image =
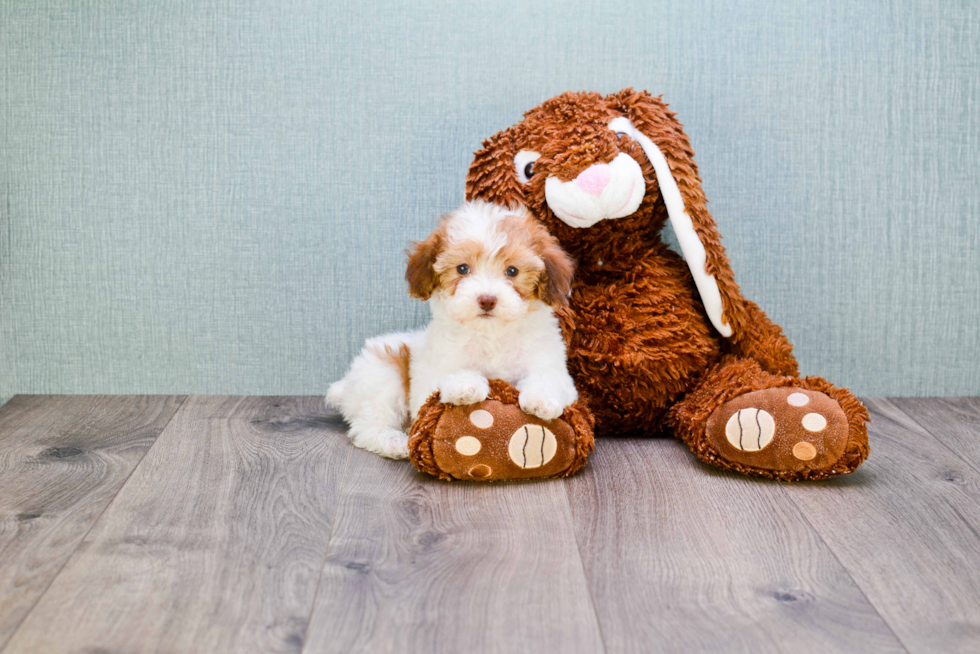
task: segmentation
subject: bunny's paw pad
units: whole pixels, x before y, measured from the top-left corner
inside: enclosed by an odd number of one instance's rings
[[[565,476],[578,470],[585,462],[585,457],[592,448],[591,424],[587,430],[575,428],[562,417],[547,421],[523,412],[517,404],[490,399],[470,406],[443,405],[429,408],[441,411],[433,428],[423,429],[413,427],[410,449],[412,459],[420,469],[444,478],[487,481]]]
[[[844,453],[848,437],[848,423],[844,411],[836,401],[823,393],[799,388],[783,387],[752,392],[736,397],[714,411],[707,422],[707,440],[721,458],[732,463],[774,471],[802,471],[830,469]]]

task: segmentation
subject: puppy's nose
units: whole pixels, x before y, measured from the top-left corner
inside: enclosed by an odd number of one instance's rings
[[[584,191],[595,196],[599,196],[608,184],[611,178],[610,168],[608,164],[594,164],[578,175],[576,179],[576,184]]]
[[[478,303],[481,309],[488,312],[492,310],[495,306],[497,302],[497,297],[490,295],[481,295],[478,299]]]

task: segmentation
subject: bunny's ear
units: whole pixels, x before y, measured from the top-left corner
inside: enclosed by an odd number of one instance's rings
[[[625,114],[612,120],[609,126],[613,131],[625,133],[640,145],[656,173],[661,196],[666,206],[669,218],[693,277],[709,319],[722,336],[729,337],[742,330],[746,321],[745,302],[736,283],[715,222],[706,208],[707,202],[688,139],[680,124],[662,101],[646,92],[635,92],[630,88],[609,97],[612,107]]]
[[[505,206],[521,204],[525,201],[515,172],[514,163],[515,149],[511,127],[482,142],[483,148],[475,153],[466,178],[466,201],[481,200]]]

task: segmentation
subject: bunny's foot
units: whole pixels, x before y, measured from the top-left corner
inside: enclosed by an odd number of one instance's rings
[[[409,442],[409,456],[418,469],[441,478],[487,481],[569,476],[582,468],[593,447],[592,416],[581,400],[566,408],[560,417],[547,421],[523,412],[518,405],[518,391],[505,382],[490,379],[490,393],[486,400],[475,404],[457,406],[440,403],[438,394],[434,394],[423,407],[412,427]]]
[[[831,469],[841,457],[847,444],[848,426],[846,415],[838,403],[823,393],[790,387],[781,387],[747,393],[729,401],[712,413],[706,426],[706,437],[711,447],[729,462],[768,470],[803,473],[809,470]]]
[[[868,455],[866,422],[868,418],[867,410],[848,390],[835,387],[822,378],[812,377],[802,378],[770,374],[762,370],[755,361],[740,359],[728,359],[712,370],[695,390],[672,410],[670,419],[675,430],[699,458],[716,466],[750,475],[769,477],[788,481],[822,479],[853,472]]]

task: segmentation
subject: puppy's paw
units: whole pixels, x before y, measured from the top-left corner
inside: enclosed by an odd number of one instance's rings
[[[517,387],[519,391],[519,406],[525,412],[547,421],[553,420],[561,416],[565,408],[577,400],[577,392],[569,375],[565,374],[547,375],[532,375],[518,383]]]
[[[406,433],[399,431],[392,431],[386,435],[381,444],[382,451],[378,453],[388,458],[395,459],[405,459],[409,457],[408,436]]]
[[[551,394],[533,389],[529,389],[520,392],[519,397],[519,406],[524,412],[547,421],[551,421],[561,416],[564,410],[565,406],[560,399]]]
[[[392,429],[381,432],[375,441],[373,451],[382,456],[393,459],[403,459],[408,458],[408,434],[402,431]]]
[[[488,380],[483,376],[472,372],[464,371],[447,376],[439,385],[440,393],[440,401],[446,404],[459,405],[470,405],[486,400],[490,390]]]
[[[361,431],[352,428],[350,435],[352,441],[355,446],[387,458],[396,459],[403,459],[408,458],[408,436],[405,432],[395,429],[384,429]]]

